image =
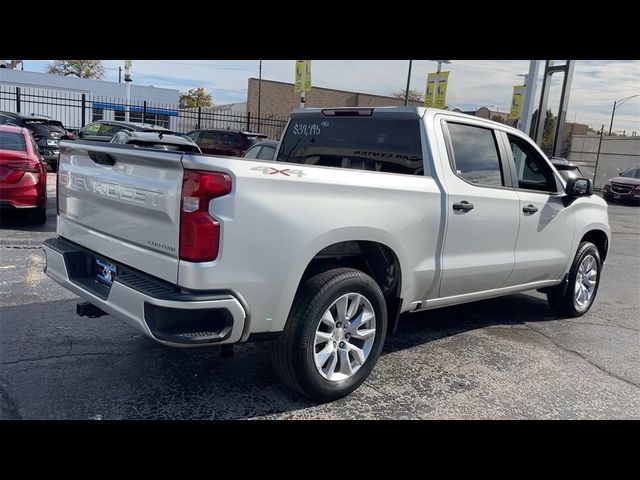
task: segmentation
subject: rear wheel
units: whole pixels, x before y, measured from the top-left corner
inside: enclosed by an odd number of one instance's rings
[[[590,242],[582,242],[579,247],[576,256],[569,272],[568,283],[559,285],[548,290],[547,297],[549,305],[556,313],[576,317],[584,315],[591,307],[595,299],[598,289],[601,271],[601,262],[599,252],[596,246]]]
[[[284,330],[272,346],[272,359],[277,372],[285,384],[317,402],[327,402],[346,396],[357,388],[368,376],[378,360],[385,338],[387,315],[384,297],[379,287],[373,279],[359,270],[344,268],[337,268],[317,275],[305,282],[297,294]]]

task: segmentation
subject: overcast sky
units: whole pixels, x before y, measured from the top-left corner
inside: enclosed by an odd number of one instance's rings
[[[259,60],[133,60],[132,76],[134,84],[151,85],[183,91],[200,86],[213,95],[214,103],[220,104],[246,101],[247,78],[258,77]],[[567,120],[589,124],[598,130],[603,123],[608,130],[613,102],[640,93],[640,61],[609,60],[605,61],[577,61],[570,98]],[[492,105],[501,111],[507,111],[511,100],[512,86],[521,84],[523,79],[517,75],[528,73],[529,60],[507,61],[503,60],[481,61],[454,60],[442,69],[451,71],[446,103],[452,108],[467,110]],[[314,60],[312,64],[312,86],[358,91],[383,95],[389,95],[405,88],[408,60]],[[616,110],[614,130],[640,133],[640,96],[630,100]],[[294,60],[263,60],[262,79],[292,82],[294,74]],[[427,73],[435,71],[435,62],[427,60],[414,60],[411,78],[411,88],[424,91]],[[123,65],[123,60],[103,60],[106,71],[105,80],[118,81],[118,66]],[[50,60],[25,60],[25,70],[44,71]],[[548,105],[557,114],[560,78],[555,77],[554,84],[559,84],[550,96]]]

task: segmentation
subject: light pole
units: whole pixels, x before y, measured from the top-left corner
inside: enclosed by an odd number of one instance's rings
[[[405,93],[404,105],[407,106],[408,104],[409,90],[410,86],[410,82],[412,66],[412,60],[409,60],[409,66],[408,70],[407,83]]]
[[[608,135],[610,136],[612,132],[612,128],[614,119],[615,112],[618,107],[627,101],[636,97],[640,96],[640,94],[636,94],[628,97],[626,97],[620,100],[614,101],[611,117],[611,119],[609,131]]]
[[[435,73],[439,73],[441,72],[441,68],[443,63],[448,64],[452,63],[451,62],[450,60],[431,60],[438,63],[437,72]]]
[[[261,104],[261,91],[262,69],[262,60],[260,60],[259,63],[259,77],[258,92],[257,119],[257,131],[260,132],[260,126]]]

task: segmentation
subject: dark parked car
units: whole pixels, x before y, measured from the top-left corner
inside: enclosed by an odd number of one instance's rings
[[[141,148],[149,148],[162,150],[192,153],[202,153],[200,149],[196,143],[188,137],[184,136],[161,132],[146,132],[121,130],[112,137],[111,143],[118,144],[125,144]]]
[[[25,128],[6,125],[0,125],[0,207],[24,212],[29,214],[31,221],[38,224],[43,224],[46,220],[46,182],[47,178],[46,165],[29,130]]]
[[[46,116],[31,114],[26,114],[14,113],[2,111],[0,114],[0,125],[12,125],[23,128],[27,128],[33,136],[40,152],[53,171],[56,171],[59,153],[59,140],[72,137],[61,122]]]
[[[116,133],[123,130],[133,132],[161,132],[167,134],[174,134],[171,130],[165,128],[157,125],[141,123],[105,120],[99,120],[88,124],[77,132],[74,136],[75,139],[109,142]]]
[[[554,166],[558,171],[565,181],[566,181],[572,178],[585,178],[578,165],[571,163],[566,159],[557,157],[552,157],[551,160]]]
[[[640,204],[640,166],[636,166],[625,171],[619,176],[609,179],[603,188],[603,197],[609,201],[632,202]]]
[[[203,153],[228,156],[243,156],[246,150],[256,142],[266,139],[267,135],[257,133],[218,129],[200,129],[191,131],[187,135],[195,141],[200,147]]]
[[[268,140],[263,140],[265,141],[260,141],[251,146],[245,153],[242,157],[252,159],[273,160],[276,151],[279,143],[278,141]]]

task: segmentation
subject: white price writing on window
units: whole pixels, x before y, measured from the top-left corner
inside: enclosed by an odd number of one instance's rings
[[[296,135],[308,136],[313,135],[320,135],[321,132],[320,125],[316,124],[299,124],[295,123],[293,129],[293,134]]]

